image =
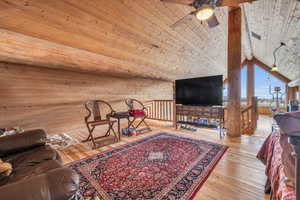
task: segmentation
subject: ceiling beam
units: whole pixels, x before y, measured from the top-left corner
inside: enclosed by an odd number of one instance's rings
[[[241,67],[242,68],[243,68],[249,63],[247,62],[252,62],[258,66],[259,67],[271,74],[275,77],[284,82],[285,83],[289,83],[292,81],[286,77],[278,72],[274,71],[271,71],[271,67],[268,66],[256,58],[254,56],[252,60],[248,60],[246,59],[242,62]],[[227,84],[228,83],[228,79],[226,79],[228,78],[224,79],[223,84]]]
[[[238,4],[245,3],[251,3],[257,0],[221,0],[219,4],[219,6],[227,6],[236,7],[240,5]]]
[[[271,69],[273,69],[267,65],[259,60],[255,57],[253,57],[253,60],[254,64],[255,64],[264,70],[271,74],[278,79],[287,84],[287,83],[291,82],[291,80],[280,73],[276,71],[272,71]]]

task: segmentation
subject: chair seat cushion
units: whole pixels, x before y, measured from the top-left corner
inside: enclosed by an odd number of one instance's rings
[[[137,109],[135,110],[131,110],[129,113],[130,116],[138,117],[141,116],[145,116],[145,112],[146,111]]]

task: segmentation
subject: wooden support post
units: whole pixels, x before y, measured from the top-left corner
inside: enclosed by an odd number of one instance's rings
[[[247,64],[247,103],[248,105],[252,105],[254,103],[252,102],[254,95],[255,97],[255,87],[254,70],[254,63],[252,61],[248,61]]]
[[[286,87],[286,105],[288,106],[290,100],[294,100],[296,99],[296,95],[298,88],[296,87],[289,87],[287,84]]]
[[[241,134],[241,107],[240,103],[241,99],[241,43],[241,7],[235,7],[233,8],[229,8],[228,23],[228,114],[227,135],[231,137],[239,137]]]

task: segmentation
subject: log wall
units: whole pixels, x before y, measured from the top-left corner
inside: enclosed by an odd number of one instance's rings
[[[63,70],[55,70],[18,64],[0,63],[0,127],[11,127],[18,126],[25,129],[42,128],[46,130],[48,134],[55,134],[63,132],[70,132],[80,128],[84,128],[85,126],[83,119],[85,112],[83,105],[85,101],[93,99],[101,99],[110,102],[115,110],[120,111],[126,111],[126,107],[123,101],[126,98],[135,98],[143,101],[147,101],[153,99],[172,99],[172,82],[135,78],[123,78],[74,72]]]

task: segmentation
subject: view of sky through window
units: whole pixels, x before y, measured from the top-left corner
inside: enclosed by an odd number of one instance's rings
[[[255,96],[259,99],[271,99],[273,98],[269,91],[269,89],[270,85],[273,93],[274,91],[274,87],[280,87],[281,89],[282,94],[285,94],[285,84],[281,81],[279,80],[275,77],[264,70],[257,66],[255,66]],[[247,69],[245,66],[241,71],[241,96],[242,100],[245,100],[247,96]],[[228,87],[226,83],[224,86],[224,96],[227,100],[227,97]],[[284,95],[281,97],[284,98]]]

